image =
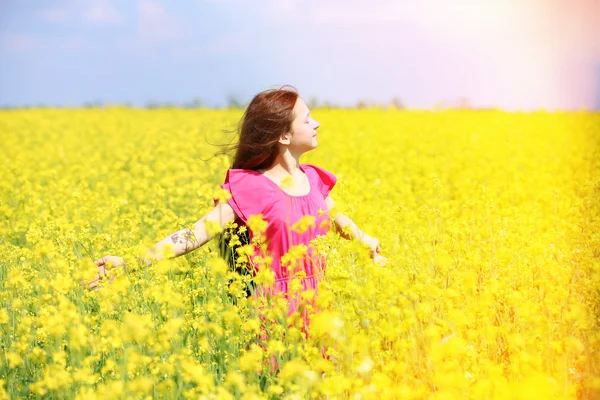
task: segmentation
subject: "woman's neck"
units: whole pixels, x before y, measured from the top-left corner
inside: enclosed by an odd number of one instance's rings
[[[299,167],[300,163],[300,155],[296,156],[292,154],[287,150],[278,155],[273,164],[268,168],[264,171],[274,175],[278,175],[283,176],[287,174],[294,176],[300,171]]]

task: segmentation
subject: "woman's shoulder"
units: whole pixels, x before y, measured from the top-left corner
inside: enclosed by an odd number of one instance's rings
[[[317,177],[321,179],[325,178],[326,179],[328,180],[333,179],[335,180],[335,175],[329,171],[322,168],[313,164],[301,164],[302,169],[304,170],[306,174],[313,177]]]
[[[226,175],[224,184],[227,185],[234,186],[239,189],[250,190],[254,190],[258,188],[265,190],[271,187],[268,180],[258,171],[247,169],[228,169]]]
[[[238,216],[245,222],[252,215],[262,213],[271,201],[276,192],[274,186],[270,185],[268,180],[257,171],[245,169],[229,169],[226,174],[225,181],[221,187],[226,190],[232,195],[228,201]]]
[[[228,177],[243,177],[252,179],[260,174],[259,172],[254,170],[248,169],[239,169],[231,168],[227,170],[226,175]]]
[[[328,171],[323,168],[313,164],[300,164],[304,171],[308,173],[317,174],[329,174],[333,175],[332,173]]]
[[[322,168],[312,164],[301,164],[302,168],[305,172],[310,181],[314,182],[323,196],[326,197],[334,186],[337,180],[334,174]]]

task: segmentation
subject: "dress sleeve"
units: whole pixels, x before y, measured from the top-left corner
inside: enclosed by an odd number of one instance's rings
[[[314,165],[308,164],[304,164],[305,170],[310,178],[312,178],[312,182],[316,182],[318,188],[323,197],[326,199],[330,192],[335,185],[337,180],[335,176],[332,173]]]
[[[273,190],[269,186],[265,184],[265,178],[255,171],[238,169],[229,169],[227,173],[224,184],[220,187],[230,192],[231,196],[227,201],[239,218],[245,223],[253,215],[263,213],[265,208],[270,202],[273,195]],[[215,199],[215,205],[219,201]]]

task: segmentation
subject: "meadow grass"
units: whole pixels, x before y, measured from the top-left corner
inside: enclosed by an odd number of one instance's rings
[[[211,209],[230,162],[208,143],[223,141],[221,129],[233,128],[241,116],[240,110],[115,109],[44,109],[0,111],[0,398],[240,398],[465,399],[598,398],[600,394],[600,325],[600,115],[596,113],[505,113],[498,111],[426,111],[313,109],[319,123],[319,147],[302,159],[333,172],[339,178],[331,197],[364,231],[380,239],[387,266],[374,266],[365,249],[330,232],[316,243],[329,260],[325,280],[321,286],[308,340],[304,338],[296,316],[285,318],[281,298],[262,305],[244,296],[245,278],[231,272],[219,258],[216,240],[188,255],[145,268],[135,264],[135,253],[199,219]],[[128,271],[118,270],[115,281],[96,292],[83,289],[79,281],[93,279],[97,271],[91,260],[107,254],[121,255],[128,261]]]

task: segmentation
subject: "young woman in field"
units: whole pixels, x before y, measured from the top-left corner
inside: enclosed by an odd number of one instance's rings
[[[293,88],[284,86],[280,89],[266,90],[256,95],[246,109],[240,124],[239,140],[237,144],[232,168],[228,170],[223,186],[232,196],[226,201],[215,200],[215,207],[191,227],[178,231],[158,242],[148,253],[144,260],[147,265],[163,257],[160,250],[166,245],[170,245],[175,257],[188,253],[204,245],[215,236],[209,224],[217,224],[223,230],[229,222],[235,221],[241,226],[249,225],[252,229],[253,215],[267,222],[263,237],[263,252],[257,239],[249,230],[255,248],[250,264],[273,270],[275,282],[267,291],[271,293],[282,293],[290,301],[290,314],[296,309],[296,302],[288,294],[290,281],[295,277],[301,278],[302,290],[316,289],[325,269],[324,259],[312,248],[311,243],[317,236],[326,234],[330,226],[329,211],[334,209],[334,202],[329,194],[336,182],[335,175],[317,166],[299,163],[303,154],[317,147],[317,130],[320,124],[311,117],[308,107]],[[378,240],[362,232],[351,219],[341,213],[336,213],[333,218],[337,231],[346,239],[356,238],[370,248],[372,258],[381,265],[386,259],[380,255],[380,246]],[[88,287],[95,288],[109,266],[120,267],[124,265],[123,258],[107,255],[95,261],[98,268],[98,276]]]

